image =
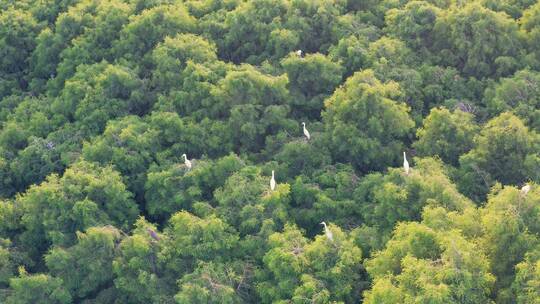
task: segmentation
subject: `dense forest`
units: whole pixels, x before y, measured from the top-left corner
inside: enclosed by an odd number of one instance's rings
[[[444,303],[540,304],[540,1],[525,0],[0,0],[0,304],[293,303],[439,304]]]

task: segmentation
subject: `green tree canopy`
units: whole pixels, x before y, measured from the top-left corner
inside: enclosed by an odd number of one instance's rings
[[[493,88],[487,90],[485,95],[488,109],[491,115],[497,115],[506,111],[511,111],[521,118],[531,129],[540,130],[540,74],[529,70],[523,70],[517,72],[514,76],[501,79],[499,83]]]
[[[279,301],[289,301],[302,303],[307,301],[311,301],[316,303],[353,301],[358,299],[364,283],[360,266],[362,255],[361,251],[343,231],[333,224],[329,226],[334,236],[332,241],[323,235],[318,235],[312,243],[304,237],[299,229],[290,225],[285,227],[284,232],[272,234],[269,238],[269,250],[265,255],[263,260],[269,272],[262,274],[268,280],[257,286],[264,303],[269,303]]]
[[[408,46],[415,50],[428,54],[432,46],[432,42],[435,38],[434,28],[437,21],[441,14],[441,10],[436,6],[424,1],[407,1],[408,3],[402,8],[395,8],[388,11],[385,16],[386,30],[390,35],[394,35],[406,42]]]
[[[178,83],[182,83],[186,75],[182,73],[188,64],[188,62],[206,64],[211,63],[217,59],[216,52],[216,46],[205,39],[199,36],[191,34],[180,34],[172,38],[168,37],[153,50],[152,57],[154,63],[156,67],[153,73],[153,83],[158,89],[165,92],[173,88],[177,87]]]
[[[537,69],[540,65],[540,53],[536,47],[540,40],[540,4],[536,3],[523,12],[523,16],[521,19],[521,28],[525,33],[528,45],[536,61],[532,63]]]
[[[77,243],[73,246],[68,248],[56,247],[51,250],[45,257],[46,264],[51,274],[58,278],[62,279],[65,288],[70,291],[73,298],[84,298],[89,295],[98,293],[105,286],[112,283],[113,276],[112,267],[112,263],[116,253],[116,248],[121,238],[121,232],[112,226],[105,226],[103,227],[91,227],[85,233],[81,232],[77,232]]]
[[[538,217],[540,173],[540,4],[531,0],[21,0],[0,0],[0,303],[148,304],[197,303],[274,303],[279,304],[412,303],[538,303],[540,224]]]
[[[536,186],[525,196],[513,187],[506,187],[502,189],[496,189],[490,194],[486,207],[482,212],[481,220],[483,232],[480,242],[489,259],[492,273],[497,276],[496,289],[496,300],[507,304],[520,295],[513,294],[512,282],[517,279],[515,265],[523,262],[527,252],[534,249],[540,241],[540,222],[538,218],[539,209],[538,204],[540,196]]]
[[[459,185],[461,190],[478,201],[488,192],[490,187],[497,181],[505,184],[518,185],[523,183],[529,179],[538,180],[538,170],[540,162],[538,134],[534,131],[530,131],[519,118],[510,113],[505,112],[486,123],[479,134],[474,137],[475,147],[468,153],[460,157],[460,179]]]
[[[516,278],[512,286],[514,291],[517,296],[517,303],[521,304],[528,303],[533,303],[540,298],[540,265],[538,253],[538,249],[534,249],[526,254],[525,260],[516,266]]]
[[[22,232],[19,236],[20,245],[33,252],[44,249],[43,246],[50,243],[61,246],[69,246],[75,244],[77,231],[85,231],[92,226],[109,224],[126,229],[133,223],[139,211],[122,181],[120,175],[109,167],[103,167],[87,162],[79,162],[66,170],[63,176],[52,175],[42,184],[33,186],[23,195],[17,198],[16,203],[21,212],[20,223]]]
[[[522,49],[523,40],[518,31],[518,26],[507,14],[491,11],[474,1],[460,8],[451,11],[437,20],[435,27],[437,48],[441,62],[454,66],[463,71],[465,75],[482,78],[493,74],[503,76],[513,72],[521,64],[515,59]]]
[[[450,180],[440,161],[429,159],[418,159],[407,176],[402,169],[390,169],[388,175],[382,175],[378,173],[367,175],[360,183],[355,191],[355,199],[363,220],[367,225],[376,227],[383,232],[389,233],[398,222],[405,221],[420,221],[422,209],[426,206],[441,206],[448,210],[460,211],[472,206],[472,202],[457,191],[455,186]]]
[[[458,231],[437,232],[421,224],[415,223],[398,225],[385,249],[375,254],[374,258],[367,262],[367,270],[374,279],[373,289],[365,293],[365,303],[414,303],[419,300],[431,303],[488,303],[490,294],[495,278],[489,272],[488,258],[478,251],[478,246],[462,237]]]
[[[229,176],[233,174],[244,166],[244,162],[235,155],[230,155],[214,161],[197,160],[193,167],[190,171],[182,164],[174,164],[167,168],[156,169],[156,172],[149,171],[145,188],[146,209],[151,216],[161,219],[166,218],[177,211],[182,210],[192,210],[193,204],[200,201],[212,199],[213,192],[224,184]]]
[[[12,8],[4,9],[0,14],[0,47],[2,50],[2,55],[0,59],[0,99],[10,94],[15,91],[27,89],[28,83],[25,78],[25,74],[28,72],[29,56],[36,46],[36,37],[41,29],[39,22],[27,11],[20,10]]]
[[[282,60],[281,64],[287,73],[289,81],[289,85],[293,95],[300,100],[296,101],[293,109],[300,116],[317,117],[323,107],[323,99],[332,93],[334,88],[341,82],[342,69],[340,65],[331,61],[325,56],[321,54],[309,54],[304,57],[300,57],[295,54],[292,54]]]
[[[157,43],[161,42],[167,36],[173,36],[180,33],[187,33],[192,32],[195,28],[195,20],[183,5],[179,3],[168,5],[160,5],[146,9],[138,15],[133,15],[129,23],[121,31],[119,40],[115,46],[115,52],[117,56],[125,58],[131,61],[138,61],[155,47]]]
[[[11,287],[14,292],[6,298],[6,303],[13,304],[28,304],[32,303],[59,304],[67,304],[72,302],[72,298],[67,290],[62,286],[63,282],[60,278],[55,278],[45,274],[37,274],[33,275],[27,274],[23,267],[19,277],[11,279],[10,284]]]
[[[77,121],[85,132],[95,134],[103,131],[108,120],[132,114],[144,113],[147,108],[142,89],[142,82],[133,71],[126,67],[108,64],[107,61],[92,65],[80,65],[76,74],[68,80],[62,93],[52,104],[52,109],[56,114],[61,115],[68,121]]]
[[[433,108],[430,113],[424,120],[422,128],[417,129],[417,134],[418,140],[413,144],[420,156],[438,156],[444,161],[456,166],[460,156],[472,149],[474,145],[473,141],[474,135],[478,132],[478,127],[475,123],[472,115],[457,109],[451,112],[445,108]]]
[[[396,162],[403,151],[403,141],[414,125],[413,121],[409,118],[407,106],[395,100],[400,93],[399,87],[395,82],[381,83],[374,75],[372,71],[368,70],[363,72],[359,72],[348,79],[343,87],[335,91],[333,95],[325,101],[325,109],[323,113],[323,117],[335,160],[345,162],[350,162],[357,168],[365,172],[371,170],[381,169]]]

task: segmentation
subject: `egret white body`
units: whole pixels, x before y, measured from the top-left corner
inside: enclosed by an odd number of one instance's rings
[[[410,169],[409,164],[406,157],[406,153],[404,151],[403,154],[404,159],[403,166],[406,176],[407,174],[408,176]]]
[[[275,190],[276,184],[274,173],[274,170],[272,170],[272,176],[270,182],[270,188],[272,191]]]
[[[306,140],[310,140],[310,134],[306,127],[306,126],[305,122],[302,122],[303,128],[303,132],[305,136],[308,139]]]
[[[302,57],[302,50],[297,50],[296,53],[299,57]]]
[[[330,229],[329,229],[324,221],[320,223],[320,224],[324,226],[325,234],[327,238],[329,241],[333,241],[333,234]]]
[[[184,163],[187,168],[190,169],[192,168],[192,164],[190,160],[188,160],[186,154],[183,154],[182,156],[184,159]]]
[[[525,184],[521,189],[520,192],[521,196],[525,197],[528,193],[530,191],[531,187],[529,184]]]

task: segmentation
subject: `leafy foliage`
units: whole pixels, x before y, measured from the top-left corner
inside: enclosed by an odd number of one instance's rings
[[[537,303],[540,296],[540,191],[540,4],[531,0],[426,0],[422,1],[284,0],[0,0],[0,303],[160,304],[179,303]]]

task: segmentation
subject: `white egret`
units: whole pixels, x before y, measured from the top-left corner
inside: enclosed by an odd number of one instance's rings
[[[305,122],[302,122],[303,128],[303,132],[305,136],[308,139],[306,140],[310,140],[310,134],[306,127],[306,126]]]
[[[275,191],[276,183],[274,175],[274,170],[272,170],[272,176],[270,182],[270,188],[273,192],[274,189]]]
[[[407,174],[408,176],[410,169],[409,164],[406,157],[406,153],[404,151],[403,154],[404,159],[403,166],[406,176]]]
[[[299,57],[302,57],[303,52],[301,51],[303,50],[297,50],[296,53]]]
[[[186,155],[187,154],[182,154],[182,156],[184,159],[184,163],[187,168],[188,168],[188,170],[192,168],[192,164],[190,160],[189,161]]]
[[[329,229],[324,221],[320,223],[320,224],[324,226],[325,234],[329,241],[333,241],[333,234],[330,229]]]
[[[520,193],[522,197],[525,197],[527,195],[531,188],[530,184],[526,184],[521,188]]]

